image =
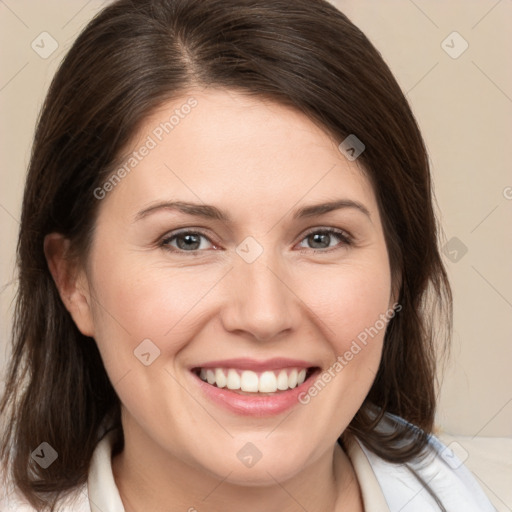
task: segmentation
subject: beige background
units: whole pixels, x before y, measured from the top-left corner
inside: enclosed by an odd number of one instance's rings
[[[392,69],[411,104],[424,135],[430,154],[439,209],[448,245],[445,258],[454,290],[455,312],[452,358],[444,377],[437,423],[449,433],[471,436],[512,436],[512,235],[512,175],[511,171],[512,68],[510,64],[512,0],[435,1],[389,0],[379,2],[335,0],[335,4],[372,40]],[[1,233],[0,256],[0,364],[5,357],[15,288],[14,255],[24,178],[35,121],[47,88],[58,63],[82,27],[104,3],[97,0],[44,0],[1,0],[0,5],[0,96],[1,158],[0,219]],[[45,59],[31,48],[32,41],[42,52],[51,50],[51,40],[41,32],[48,32],[58,43],[57,50]],[[466,44],[468,48],[458,56]]]

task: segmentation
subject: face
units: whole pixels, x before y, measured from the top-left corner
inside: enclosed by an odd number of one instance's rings
[[[110,379],[123,405],[123,426],[127,443],[136,443],[163,460],[180,461],[197,470],[252,485],[283,481],[335,449],[336,440],[361,406],[379,367],[386,322],[392,303],[389,261],[375,195],[357,160],[349,162],[339,150],[337,142],[304,115],[285,106],[223,90],[193,91],[167,104],[146,120],[127,152],[126,166],[98,192],[99,213],[87,265],[81,276],[86,305],[73,315],[81,330],[95,337]]]

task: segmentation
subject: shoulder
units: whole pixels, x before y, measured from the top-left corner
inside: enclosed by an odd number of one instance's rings
[[[495,512],[495,509],[470,471],[457,456],[450,447],[445,445],[435,435],[430,435],[424,453],[420,456],[406,463],[399,464],[386,461],[368,449],[356,438],[368,460],[373,470],[391,511],[412,512],[429,512],[433,510],[443,510],[438,504],[442,504],[445,510],[463,510],[467,512]],[[410,425],[400,418],[391,415],[392,419],[400,423]]]

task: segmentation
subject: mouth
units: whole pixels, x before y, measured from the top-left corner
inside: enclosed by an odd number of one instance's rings
[[[307,368],[297,367],[284,368],[277,370],[254,371],[237,368],[216,367],[210,368],[198,367],[192,369],[193,373],[204,382],[220,389],[225,389],[238,394],[245,395],[263,395],[270,396],[274,394],[285,392],[300,386],[314,374],[318,367],[311,367]]]
[[[283,359],[276,359],[260,362],[244,359],[235,359],[227,361],[210,362],[190,369],[191,374],[209,401],[237,414],[263,416],[274,415],[285,411],[299,403],[299,395],[308,388],[321,370],[320,366],[315,366],[302,361]]]

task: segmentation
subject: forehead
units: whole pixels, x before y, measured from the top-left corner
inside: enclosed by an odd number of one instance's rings
[[[116,200],[138,207],[153,201],[175,199],[236,204],[248,206],[287,207],[292,202],[350,196],[354,199],[374,205],[373,191],[358,162],[347,160],[338,148],[339,142],[304,114],[290,107],[271,101],[237,92],[218,90],[192,90],[178,98],[163,104],[143,122],[122,158],[123,178],[111,195],[116,196]]]

